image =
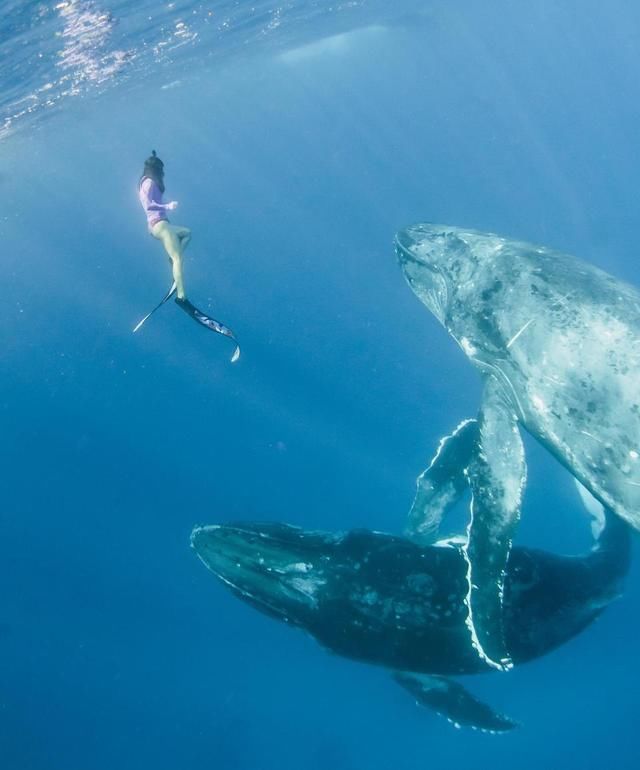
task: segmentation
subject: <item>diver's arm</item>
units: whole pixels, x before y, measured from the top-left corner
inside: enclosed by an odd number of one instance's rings
[[[145,180],[141,186],[140,195],[140,199],[146,211],[168,211],[175,210],[178,205],[178,201],[171,201],[165,204],[152,199],[150,191],[152,186],[151,180]]]
[[[145,206],[147,210],[153,211],[164,210],[171,211],[176,209],[178,205],[178,201],[171,201],[165,204],[153,201],[150,201],[148,205]]]

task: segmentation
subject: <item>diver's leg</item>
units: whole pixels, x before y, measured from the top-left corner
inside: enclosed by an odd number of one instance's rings
[[[512,664],[505,646],[502,619],[502,603],[505,572],[513,537],[520,515],[521,500],[526,478],[526,466],[523,445],[513,407],[507,402],[495,379],[490,376],[485,387],[479,421],[478,444],[468,468],[467,474],[472,493],[471,516],[468,528],[468,540],[463,549],[468,568],[467,622],[475,649],[488,665],[503,670],[511,668]]]
[[[178,236],[179,228],[172,227],[166,220],[158,223],[152,228],[152,235],[161,241],[171,261],[173,276],[176,286],[177,296],[181,299],[185,299],[182,258],[183,246],[181,240]]]
[[[409,515],[406,532],[409,537],[425,542],[433,542],[437,537],[441,522],[445,514],[459,499],[467,488],[466,471],[477,445],[478,435],[478,420],[470,419],[459,424],[452,434],[441,439],[438,449],[428,468],[416,480],[416,494]]]
[[[192,235],[190,229],[186,227],[180,227],[177,234],[179,239],[181,243],[182,253],[184,253],[184,251],[190,243]]]

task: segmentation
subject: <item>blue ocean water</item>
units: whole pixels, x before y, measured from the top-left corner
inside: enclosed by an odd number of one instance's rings
[[[385,672],[329,655],[310,639],[243,606],[206,572],[189,547],[191,526],[237,519],[279,520],[309,528],[402,530],[418,475],[442,435],[478,409],[482,384],[464,356],[407,287],[397,265],[391,241],[398,228],[426,219],[504,233],[571,252],[636,285],[640,11],[632,2],[395,2],[148,2],[67,0],[59,3],[3,2],[0,26],[0,218],[5,280],[0,308],[2,451],[0,526],[0,767],[10,770],[188,770],[205,767],[223,770],[416,770],[420,768],[637,768],[640,760],[635,730],[638,684],[635,645],[640,628],[640,574],[633,567],[625,594],[594,625],[565,647],[509,674],[467,678],[469,689],[524,724],[504,737],[459,730],[414,704]],[[149,237],[135,192],[143,161],[153,147],[164,158],[168,195],[181,203],[172,219],[193,228],[185,269],[190,298],[235,329],[244,350],[239,364],[229,365],[227,342],[198,328],[171,303],[134,336],[131,327],[166,291],[171,275],[159,245]],[[529,482],[518,542],[561,552],[580,552],[589,546],[588,526],[569,477],[537,444],[528,440]]]

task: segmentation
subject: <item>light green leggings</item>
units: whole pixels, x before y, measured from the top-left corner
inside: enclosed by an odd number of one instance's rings
[[[151,234],[157,239],[161,241],[169,257],[172,264],[173,277],[176,285],[177,296],[182,299],[186,296],[184,287],[182,257],[183,253],[191,239],[191,230],[186,227],[173,225],[165,220],[156,223],[151,230]]]

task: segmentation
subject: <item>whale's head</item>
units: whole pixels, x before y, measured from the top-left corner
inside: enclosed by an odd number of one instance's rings
[[[266,614],[294,625],[306,626],[318,603],[318,597],[326,581],[325,570],[328,552],[338,537],[326,533],[304,531],[296,527],[276,523],[254,522],[196,527],[191,533],[191,544],[199,557],[209,570],[241,598]]]
[[[497,236],[457,227],[425,223],[420,223],[398,232],[395,239],[396,252],[407,282],[418,297],[445,326],[454,296],[460,286],[469,285],[474,274],[502,243],[502,239]]]

